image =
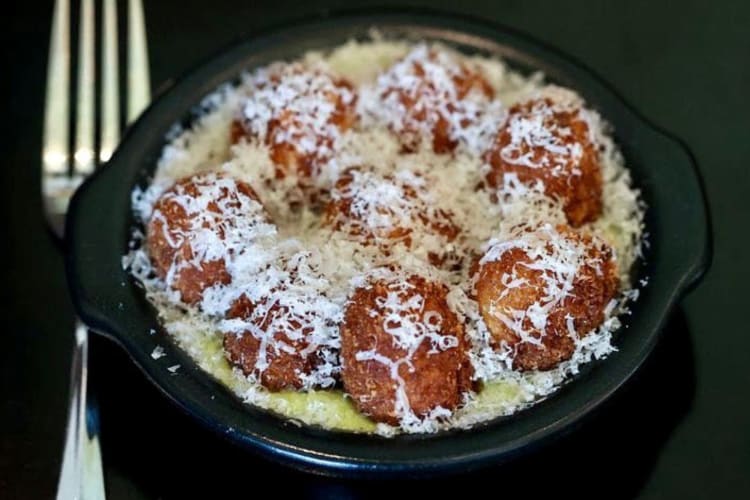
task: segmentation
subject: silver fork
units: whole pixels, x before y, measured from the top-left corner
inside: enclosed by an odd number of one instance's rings
[[[71,81],[70,68],[74,52],[71,46],[71,17],[69,0],[56,0],[50,42],[42,162],[42,191],[47,221],[56,236],[63,237],[65,215],[72,194],[84,179],[109,159],[118,142],[121,129],[117,21],[117,0],[101,0],[102,18],[100,59],[101,69],[99,139],[97,144],[96,81],[97,77],[95,27],[97,19],[94,0],[80,0],[80,13],[78,23],[78,63],[76,101],[72,107],[70,100]],[[82,499],[103,499],[105,495],[99,440],[98,411],[91,395],[87,393],[88,339],[89,331],[76,318],[75,343],[72,362],[69,408],[63,457],[57,493],[57,500]],[[141,0],[128,0],[127,41],[127,96],[126,117],[128,123],[138,116],[150,99],[149,69],[144,18]],[[76,124],[71,150],[71,121]]]

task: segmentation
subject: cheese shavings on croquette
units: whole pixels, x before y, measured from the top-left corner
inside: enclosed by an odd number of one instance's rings
[[[396,270],[355,290],[347,306],[341,330],[342,343],[343,385],[359,409],[376,421],[398,426],[410,432],[436,430],[437,419],[444,420],[463,402],[464,396],[471,388],[471,369],[468,361],[463,327],[446,301],[447,289],[444,285]]]
[[[336,183],[331,193],[331,199],[326,209],[324,224],[348,235],[364,244],[375,244],[386,250],[399,243],[409,248],[413,246],[424,248],[432,258],[433,263],[438,263],[447,243],[455,239],[459,232],[458,227],[452,222],[450,213],[440,208],[440,204],[430,186],[435,181],[408,169],[398,170],[391,175],[383,176],[371,172],[350,168]]]
[[[148,226],[148,246],[156,273],[163,279],[168,287],[178,292],[182,301],[191,304],[201,302],[204,290],[216,284],[229,284],[232,279],[230,268],[232,259],[252,250],[255,241],[275,235],[275,227],[267,222],[267,217],[255,193],[249,185],[225,176],[210,173],[183,179],[161,195],[151,211]]]
[[[233,132],[235,142],[243,136],[267,145],[271,159],[275,163],[276,178],[294,177],[302,186],[317,185],[328,164],[337,162],[335,157],[342,134],[352,126],[355,120],[354,106],[357,98],[352,85],[344,79],[334,77],[318,67],[309,68],[297,63],[287,64],[276,64],[258,70],[249,77],[249,94],[243,104]]]
[[[508,345],[512,348],[514,367],[524,370],[536,369],[549,370],[574,354],[576,342],[602,323],[618,289],[617,267],[612,249],[603,242],[588,234],[574,231],[565,225],[554,226],[545,224],[539,227],[516,226],[489,243],[489,248],[479,262],[479,270],[474,279],[480,312],[495,344],[505,350]]]
[[[387,125],[399,137],[402,144],[407,150],[414,150],[425,138],[430,138],[430,143],[435,153],[450,153],[458,147],[469,152],[479,153],[485,148],[491,135],[504,116],[504,109],[500,102],[493,99],[494,89],[483,75],[480,67],[462,59],[451,51],[419,44],[387,71],[379,75],[374,86],[364,86],[359,109],[365,124],[373,122]]]

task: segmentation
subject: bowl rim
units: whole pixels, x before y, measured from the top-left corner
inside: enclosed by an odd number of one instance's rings
[[[285,22],[239,39],[162,88],[141,117],[127,131],[108,164],[84,182],[71,201],[66,228],[66,267],[75,309],[87,325],[121,345],[157,388],[185,412],[222,437],[276,461],[318,473],[355,476],[382,476],[423,475],[460,470],[511,459],[569,431],[591,413],[632,377],[651,352],[669,313],[681,297],[698,283],[710,266],[713,246],[705,187],[692,154],[684,143],[639,114],[613,87],[584,65],[559,50],[511,28],[454,12],[430,9],[349,9],[325,14],[317,18]],[[643,332],[643,341],[618,368],[609,368],[610,377],[592,385],[593,392],[565,411],[558,408],[582,380],[559,389],[550,400],[557,401],[557,410],[542,418],[549,409],[546,400],[521,414],[539,425],[520,425],[518,417],[510,423],[523,428],[513,440],[489,439],[498,435],[492,422],[469,431],[450,431],[437,436],[402,436],[392,439],[299,428],[246,406],[245,417],[252,425],[227,419],[212,406],[219,403],[200,394],[208,384],[179,385],[190,377],[209,377],[196,367],[187,367],[184,377],[173,377],[150,360],[150,353],[135,341],[124,320],[118,305],[99,296],[101,276],[83,277],[92,266],[96,272],[102,257],[91,239],[99,236],[101,225],[111,213],[101,209],[96,221],[90,221],[93,203],[108,187],[117,192],[118,169],[125,171],[130,156],[141,154],[137,145],[164,113],[174,112],[181,94],[195,94],[214,80],[217,67],[232,67],[260,51],[309,34],[354,28],[367,26],[412,28],[464,36],[468,45],[480,50],[478,43],[501,46],[521,64],[527,61],[573,75],[623,113],[622,121],[634,127],[630,133],[665,156],[670,156],[689,188],[684,196],[692,202],[693,224],[699,229],[688,248],[681,247],[679,269],[670,270],[674,275],[670,293],[654,304],[648,332]],[[393,457],[394,443],[407,443],[408,450],[399,449]],[[179,121],[189,110],[183,105],[182,114],[174,115],[172,122]],[[126,289],[125,283],[111,282],[110,287]],[[125,189],[129,195],[134,184],[128,183]],[[612,358],[595,369],[610,365]],[[309,49],[298,49],[299,56]]]

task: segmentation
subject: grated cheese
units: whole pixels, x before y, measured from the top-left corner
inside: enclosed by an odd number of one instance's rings
[[[580,98],[568,90],[546,85],[542,74],[525,76],[510,70],[500,59],[463,56],[443,46],[385,41],[349,42],[328,54],[308,53],[298,61],[263,68],[244,75],[237,86],[223,85],[200,104],[204,112],[189,129],[173,128],[148,188],[133,190],[132,203],[137,218],[145,224],[154,216],[153,205],[179,178],[199,174],[247,182],[258,192],[260,203],[247,199],[242,213],[253,213],[252,222],[233,223],[222,239],[212,230],[197,230],[195,260],[222,257],[233,280],[206,289],[198,306],[186,307],[170,287],[170,279],[156,278],[145,248],[143,231],[136,228],[123,264],[144,286],[148,298],[157,305],[165,329],[201,367],[218,378],[248,402],[303,423],[339,429],[392,435],[402,432],[433,432],[448,428],[466,428],[496,416],[514,413],[551,393],[582,364],[613,353],[612,335],[638,290],[630,290],[630,268],[641,253],[644,208],[606,123],[593,111],[585,115],[593,141],[599,148],[604,184],[602,217],[584,228],[611,245],[617,253],[622,293],[606,307],[604,323],[594,332],[578,340],[573,358],[546,372],[514,372],[511,348],[494,349],[473,297],[469,263],[487,251],[486,260],[502,252],[511,227],[520,223],[553,226],[566,220],[561,206],[544,195],[544,185],[523,185],[512,173],[505,176],[495,195],[499,203],[485,190],[477,190],[488,168],[481,157],[506,115],[505,109],[520,101],[548,96],[558,102],[580,102]],[[397,283],[410,273],[447,284],[449,306],[465,323],[474,375],[483,389],[465,396],[465,405],[452,413],[439,407],[424,419],[410,415],[404,401],[401,427],[374,424],[358,414],[340,390],[331,389],[340,369],[338,327],[351,292],[374,278],[388,278]],[[302,338],[323,360],[312,373],[303,375],[305,392],[270,393],[257,383],[257,373],[248,377],[227,363],[221,348],[222,331],[254,335],[264,342],[262,350],[289,348],[270,334],[284,330],[290,341]],[[290,194],[299,182],[294,173],[278,180],[269,147],[290,140],[303,152],[318,155],[320,168],[314,180],[324,202],[352,196],[352,217],[346,221],[381,238],[395,227],[409,227],[411,244],[392,244],[386,253],[341,228],[325,227],[318,207],[307,203],[290,210]],[[322,98],[335,78],[346,78],[356,86],[344,99],[357,104],[357,122],[345,133],[330,125],[331,107]],[[401,314],[397,290],[382,303],[401,324],[387,330],[401,347],[413,346],[426,333]],[[449,135],[458,145],[451,154],[436,154],[430,141],[418,141],[405,153],[402,142],[431,136],[440,116],[449,122]],[[453,77],[465,67],[484,76],[495,98],[474,89],[459,100]],[[541,133],[537,122],[513,124],[514,140],[542,144],[554,151],[563,146]],[[268,141],[269,117],[289,107],[312,120],[297,121]],[[412,124],[391,87],[411,93],[426,118]],[[423,222],[446,214],[460,231],[450,242]],[[550,285],[550,303],[564,293],[574,253],[554,267],[562,286]],[[227,318],[226,312],[243,294],[258,305],[249,318]],[[230,144],[229,130],[238,113],[257,139]],[[416,94],[415,62],[420,64],[434,91]],[[217,193],[206,189],[203,200],[183,200],[187,208],[200,212]],[[334,188],[337,178],[355,166],[354,182],[342,191]],[[430,253],[449,254],[458,267],[432,265]],[[543,303],[531,313],[533,323],[544,325]],[[274,311],[271,328],[259,329],[256,322]],[[321,150],[315,139],[322,134],[334,138]],[[377,352],[362,352],[357,359],[377,359]],[[451,340],[443,338],[436,348],[451,348]],[[531,252],[539,242],[521,241]],[[261,352],[257,366],[262,373],[265,358]],[[388,266],[395,261],[401,270],[396,273]],[[273,73],[286,75],[272,84]],[[315,89],[313,97],[299,90]]]
[[[166,354],[163,347],[161,346],[156,346],[152,352],[151,355],[152,359],[157,360],[166,355]]]

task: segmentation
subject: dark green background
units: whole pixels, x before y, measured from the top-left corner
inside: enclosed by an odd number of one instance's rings
[[[580,59],[614,85],[643,114],[689,143],[705,177],[713,217],[716,252],[713,267],[700,287],[690,294],[671,320],[662,342],[641,375],[580,431],[512,465],[418,484],[426,493],[443,492],[454,485],[490,487],[499,497],[565,495],[601,498],[750,498],[750,353],[748,252],[750,215],[750,2],[711,1],[669,2],[629,1],[615,2],[465,1],[455,2],[408,2],[483,16],[527,32]],[[3,44],[0,173],[2,181],[0,237],[4,266],[0,305],[0,498],[49,498],[55,490],[62,446],[73,313],[67,298],[59,249],[45,231],[37,186],[49,24],[52,2],[26,2],[5,5],[2,23]],[[388,497],[402,487],[389,482],[359,483],[314,478],[265,463],[222,443],[174,410],[142,377],[117,348],[98,338],[93,341],[91,372],[102,404],[102,441],[109,498],[183,497],[218,492],[249,497],[258,481],[276,481],[279,494],[316,498]],[[304,7],[288,1],[145,1],[154,89],[240,36],[281,20],[343,6],[352,7],[352,2],[306,2]]]

